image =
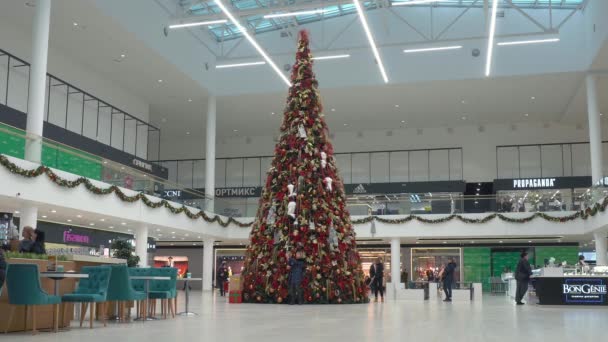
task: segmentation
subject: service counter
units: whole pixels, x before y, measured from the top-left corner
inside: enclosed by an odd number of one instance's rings
[[[70,271],[79,272],[83,266],[94,266],[113,263],[125,263],[125,260],[117,259],[73,255],[68,257],[69,261],[58,261],[56,265],[62,265],[65,271]],[[50,305],[36,306],[36,325],[38,330],[52,329],[53,325],[53,313],[51,304]],[[8,332],[22,331],[31,329],[31,314],[26,320],[25,313],[25,306],[15,306],[16,309],[10,327],[8,327]],[[0,331],[4,331],[8,322],[10,309],[7,289],[4,287],[0,296]],[[48,260],[11,258],[6,260],[10,268],[10,264],[37,264],[39,271],[45,271],[48,264]],[[57,291],[60,296],[75,291],[77,279],[66,278],[57,282]],[[65,310],[59,310],[64,313],[59,319],[59,327],[62,328],[68,327],[74,316],[74,306],[70,303],[65,303]],[[49,294],[53,295],[55,287],[55,281],[49,278],[40,278],[42,289]]]
[[[593,306],[604,305],[608,305],[608,295],[607,290],[608,280],[608,276],[597,276],[576,275],[572,276],[563,276],[559,277],[547,276],[541,276],[532,278],[540,305],[589,305]]]

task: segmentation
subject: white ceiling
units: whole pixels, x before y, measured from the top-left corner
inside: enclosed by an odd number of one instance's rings
[[[408,127],[454,126],[461,124],[505,123],[526,121],[545,122],[561,121],[572,122],[584,122],[586,109],[582,73],[570,73],[453,81],[438,81],[395,85],[324,89],[321,75],[321,92],[330,129],[334,131],[395,128],[404,119]],[[206,101],[206,92],[200,85],[150,48],[92,4],[92,0],[73,1],[69,0],[54,0],[51,25],[51,46],[62,51],[88,67],[103,74],[109,79],[125,87],[150,103],[150,121],[161,128],[163,137],[182,137],[188,130],[193,138],[204,140]],[[277,93],[223,97],[218,99],[218,136],[250,135],[273,135],[278,129],[286,95],[285,91]],[[30,33],[33,10],[24,5],[26,0],[1,2],[0,18]],[[608,69],[608,42],[596,60],[594,69]],[[608,93],[608,81],[602,76],[599,89],[601,94]],[[602,111],[608,112],[608,96],[600,96]],[[123,52],[128,57],[121,63],[112,61]],[[74,30],[72,23],[76,21],[85,29]],[[536,96],[536,101],[530,101],[530,96]],[[68,80],[77,84],[79,80]],[[161,85],[157,79],[164,79]],[[464,114],[468,120],[461,120]]]

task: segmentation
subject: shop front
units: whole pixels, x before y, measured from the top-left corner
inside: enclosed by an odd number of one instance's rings
[[[607,289],[608,283],[608,275],[606,276],[589,276],[539,277],[535,279],[536,293],[540,305],[587,305],[589,306],[608,305],[608,293]]]
[[[593,194],[590,188],[592,185],[591,177],[584,176],[576,177],[555,177],[533,178],[503,179],[498,179],[494,180],[494,190],[497,196],[496,211],[501,212],[521,212],[574,211],[581,210],[588,207],[593,201]]]

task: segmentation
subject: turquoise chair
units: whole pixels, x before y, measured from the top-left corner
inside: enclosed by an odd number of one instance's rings
[[[124,303],[127,301],[134,301],[138,302],[146,299],[146,296],[144,292],[134,290],[129,276],[129,272],[127,266],[123,264],[124,265],[111,265],[111,272],[106,301],[113,301],[119,303],[119,316],[122,320],[124,317]]]
[[[166,320],[167,315],[167,311],[171,311],[174,318],[175,316],[175,307],[173,301],[175,298],[176,291],[178,270],[175,268],[155,268],[151,269],[151,276],[169,277],[171,280],[153,280],[150,284],[150,289],[149,298],[154,300],[153,306],[154,310],[153,315],[155,315],[156,299],[161,299],[161,313]]]
[[[138,276],[151,276],[150,268],[129,267],[128,269],[129,277]],[[145,294],[145,280],[131,279],[131,283],[132,287],[135,291],[141,292]],[[144,307],[139,305],[137,302],[137,307],[138,317],[143,317],[144,315],[143,310],[144,312]]]
[[[95,315],[97,305],[101,305],[102,316],[104,327],[107,325],[106,320],[106,302],[111,273],[111,266],[86,266],[81,269],[82,273],[88,274],[89,277],[81,279],[75,292],[68,294],[62,296],[62,301],[66,302],[81,303],[81,308],[80,327],[82,327],[87,308],[90,303],[90,328],[93,328],[93,319]]]
[[[61,299],[59,296],[49,295],[42,289],[37,265],[33,264],[9,264],[6,273],[6,285],[8,293],[10,308],[9,319],[5,328],[5,334],[10,327],[15,310],[17,305],[24,305],[26,308],[26,325],[28,313],[32,308],[32,332],[36,334],[36,312],[35,307],[41,305],[54,305],[53,321],[54,331],[58,331],[59,311],[59,306]]]

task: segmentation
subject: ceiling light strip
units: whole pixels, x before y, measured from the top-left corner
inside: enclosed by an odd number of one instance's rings
[[[561,40],[558,38],[550,38],[552,39],[547,39],[529,40],[517,41],[501,42],[496,45],[502,46],[521,45],[530,44],[549,43],[554,42],[558,42]]]
[[[361,21],[373,53],[385,83],[389,82],[384,66],[370,29],[365,15],[362,7],[358,0],[353,0],[354,4]]]
[[[273,69],[286,84],[291,88],[291,83],[274,62],[255,40],[251,36],[248,32],[246,28],[242,26],[229,10],[224,5],[221,0],[215,0],[216,4],[229,19],[238,29],[249,42],[258,52]]]
[[[440,47],[428,48],[412,49],[408,49],[402,51],[405,53],[409,53],[428,52],[437,51],[452,50],[461,49],[464,47],[459,45],[460,46],[450,46]]]
[[[326,10],[324,9],[316,9],[318,10],[300,11],[296,12],[280,13],[265,15],[264,16],[265,19],[278,18],[285,17],[300,16],[305,15],[322,14],[326,12]]]
[[[227,23],[227,19],[223,19],[221,20],[207,21],[178,24],[170,25],[169,28],[171,29],[182,28],[200,26],[205,26],[219,24],[223,24]]]
[[[438,0],[411,0],[413,1],[403,2],[391,2],[391,6],[402,6],[413,5],[426,4],[440,1]]]
[[[216,69],[229,68],[241,67],[252,66],[260,65],[264,65],[267,63],[264,61],[258,61],[256,62],[241,63],[231,64],[226,64],[216,65]]]
[[[311,58],[314,60],[325,60],[334,59],[349,58],[350,56],[350,54],[341,54],[343,55],[339,55],[321,56]]]
[[[493,54],[494,42],[496,27],[496,18],[497,14],[498,0],[493,0],[492,6],[491,19],[490,29],[488,42],[488,46],[486,66],[485,75],[486,77],[490,76],[492,63]]]

